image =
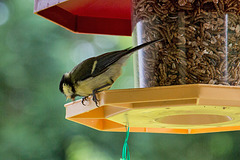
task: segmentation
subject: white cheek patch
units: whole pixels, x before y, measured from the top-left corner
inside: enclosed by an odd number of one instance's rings
[[[64,93],[67,97],[72,95],[73,94],[72,89],[69,85],[63,84],[63,91]]]

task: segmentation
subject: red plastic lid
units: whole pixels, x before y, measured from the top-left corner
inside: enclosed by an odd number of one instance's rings
[[[94,34],[101,34],[120,35],[131,36],[131,0],[35,0],[34,12],[39,15],[63,27],[72,31],[72,32]]]

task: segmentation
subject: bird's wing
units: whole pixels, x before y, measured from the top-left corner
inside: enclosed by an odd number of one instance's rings
[[[92,73],[93,78],[94,77],[99,75],[100,74],[101,74],[107,70],[108,70],[109,66],[110,66],[120,59],[122,57],[125,55],[127,55],[129,49],[130,48],[118,51],[109,52],[101,55],[97,57],[96,56],[96,60],[95,65],[96,65]]]
[[[130,47],[126,49],[118,51],[109,52],[101,55],[97,57],[96,58],[96,65],[92,74],[93,78],[94,77],[106,71],[110,65],[111,65],[117,61],[124,56],[134,52],[138,50],[155,42],[162,41],[165,39],[157,39],[152,41],[144,43],[135,47]]]
[[[103,73],[108,70],[109,67],[116,62],[121,58],[124,56],[134,52],[146,46],[158,41],[162,41],[164,39],[159,39],[139,45],[133,48],[131,47],[123,50],[110,52],[103,54],[99,56],[90,58],[77,65],[71,72],[72,78],[73,79],[77,81],[81,81],[86,79],[90,77],[95,77]]]
[[[92,58],[87,59],[79,64],[75,67],[72,69],[71,74],[71,79],[75,80],[76,81],[81,81],[86,79],[92,76],[92,70],[96,57],[92,57]]]
[[[86,79],[90,77],[95,77],[103,73],[107,70],[108,70],[108,67],[114,63],[122,57],[128,50],[129,49],[125,49],[125,50],[110,52],[104,54],[96,57],[89,58],[82,62],[72,69],[71,74],[71,78],[76,81],[81,81]]]

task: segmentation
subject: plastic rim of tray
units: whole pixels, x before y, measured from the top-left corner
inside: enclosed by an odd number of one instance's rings
[[[98,98],[100,99],[100,107],[96,107],[94,102],[90,98],[86,102],[86,106],[82,105],[81,100],[65,104],[66,110],[66,119],[85,125],[98,130],[117,132],[126,131],[125,125],[128,124],[130,127],[130,132],[168,133],[190,134],[214,132],[240,130],[240,87],[232,86],[209,85],[201,84],[192,84],[190,85],[164,86],[160,87],[113,90],[105,91],[98,94]]]

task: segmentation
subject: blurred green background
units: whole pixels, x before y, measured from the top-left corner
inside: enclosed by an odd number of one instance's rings
[[[0,101],[0,160],[117,160],[121,157],[122,147],[125,137],[125,133],[119,133],[101,132],[78,124],[65,119],[65,97],[59,92],[58,87],[62,74],[70,70],[77,64],[87,58],[96,55],[109,51],[126,48],[132,45],[132,41],[131,37],[74,34],[58,26],[39,16],[33,14],[33,8],[34,4],[33,0],[0,0]],[[239,131],[232,132],[190,135],[159,134],[135,133],[130,133],[129,145],[132,160],[216,160],[233,160],[240,159],[240,140]],[[123,74],[117,81],[112,89],[123,88],[133,88],[134,84],[133,75],[132,58],[130,58],[127,64],[123,69]]]

